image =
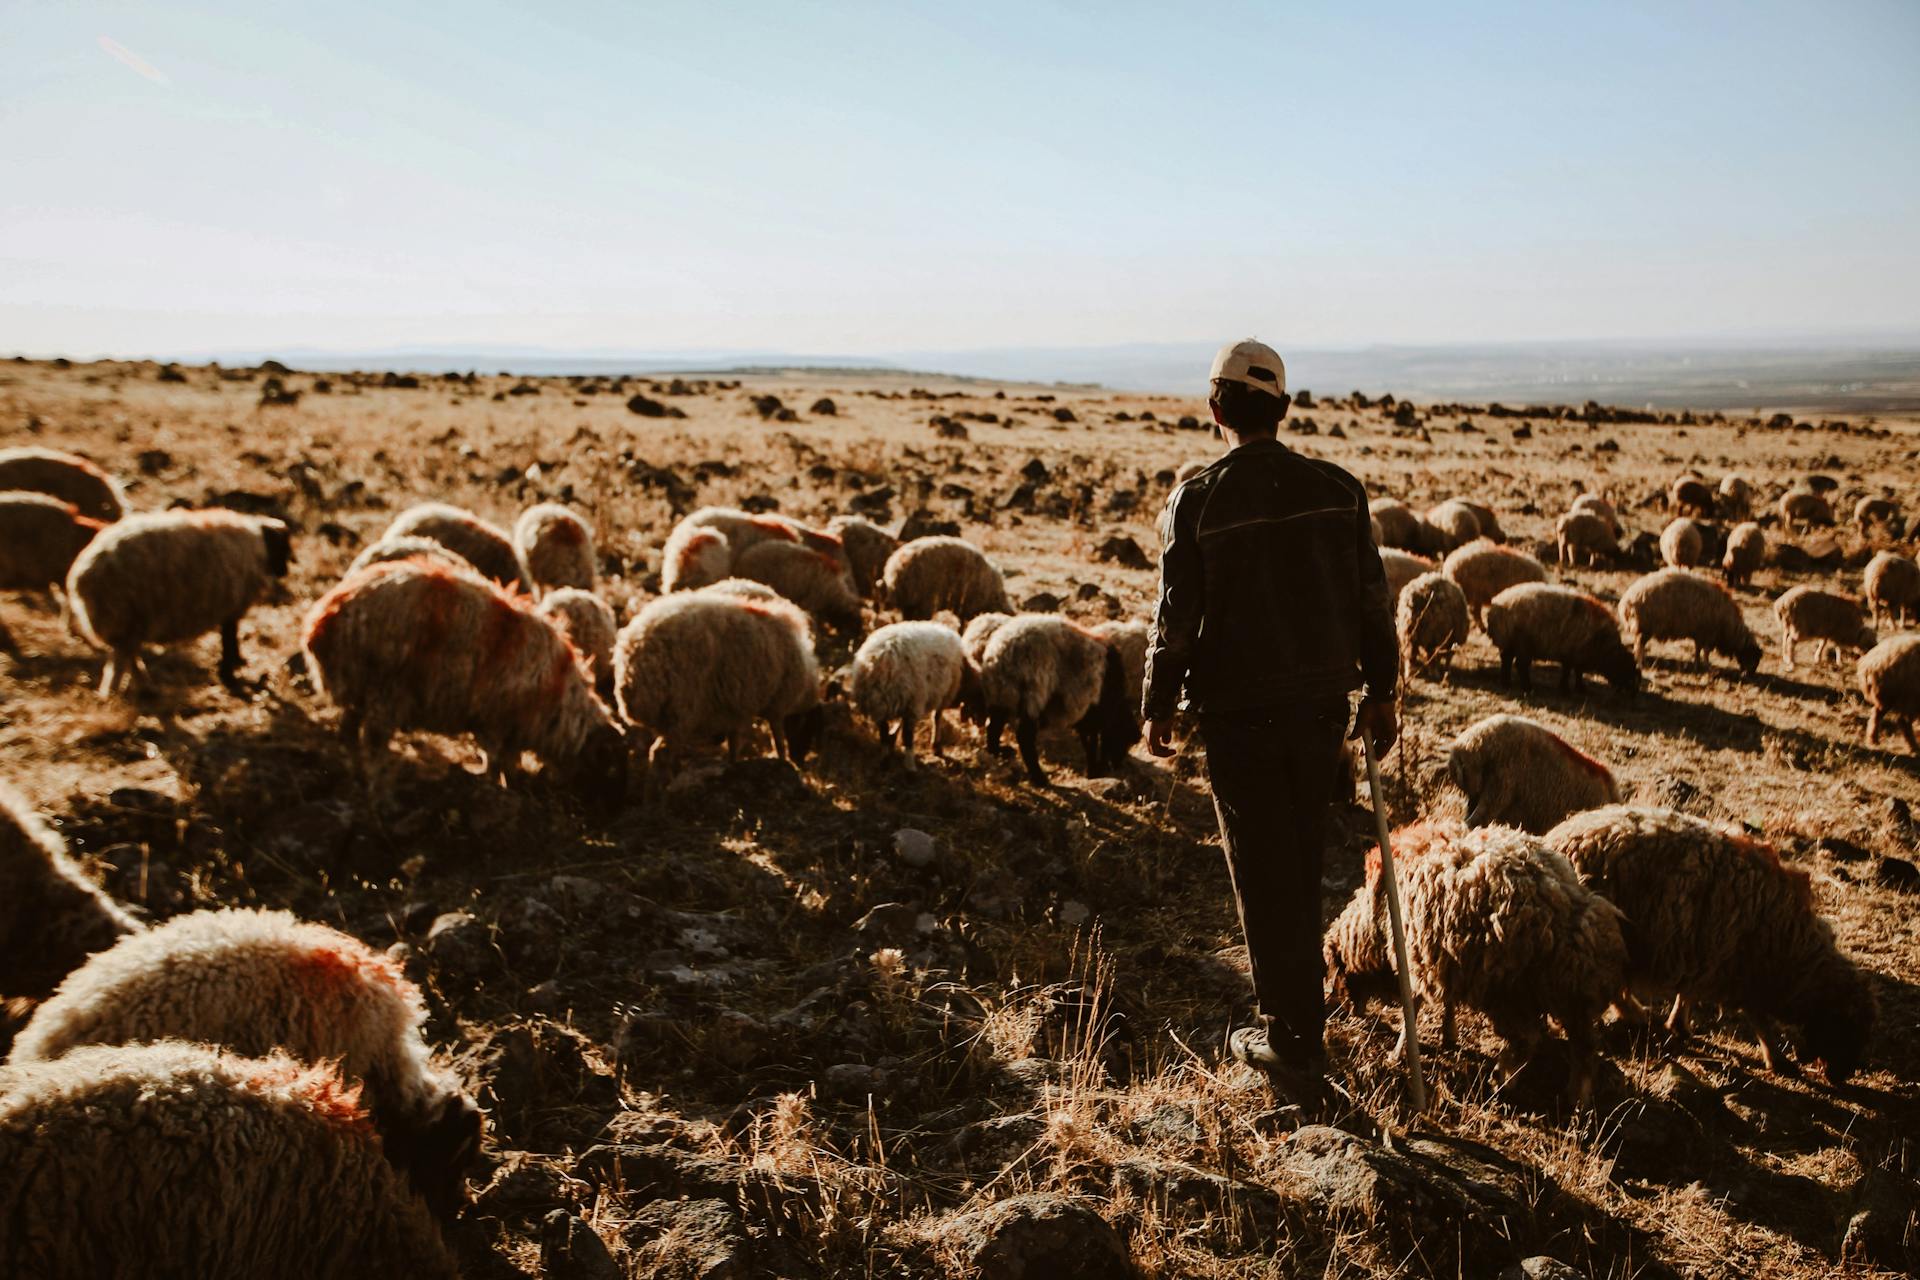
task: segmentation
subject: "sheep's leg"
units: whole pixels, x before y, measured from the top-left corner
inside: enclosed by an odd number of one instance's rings
[[[1902,731],[1911,752],[1920,756],[1920,742],[1916,742],[1915,730],[1912,716],[1903,716],[1900,723]]]
[[[648,804],[658,801],[664,793],[666,780],[677,760],[677,755],[665,735],[655,739],[648,751],[646,777],[643,786],[642,802]]]
[[[1571,661],[1563,661],[1561,665],[1561,674],[1560,689],[1563,694],[1570,694],[1575,691],[1577,671],[1576,665]]]
[[[18,658],[19,650],[16,642],[10,631],[6,626],[4,621],[0,621],[0,652]]]
[[[1458,1043],[1457,1026],[1457,1012],[1455,1003],[1449,999],[1443,1003],[1442,1026],[1442,1046],[1447,1049],[1456,1048]]]
[[[218,671],[220,682],[231,692],[238,694],[244,692],[239,680],[239,673],[242,663],[238,634],[239,618],[233,618],[222,623],[220,628],[221,656]]]
[[[943,713],[940,709],[936,708],[930,716],[930,728],[931,750],[934,757],[940,759],[944,759],[944,753],[942,741]]]
[[[1000,756],[1006,754],[1006,749],[1000,741],[1006,718],[1004,712],[990,709],[986,720],[986,747],[990,755]]]
[[[1749,1013],[1746,1019],[1756,1038],[1763,1066],[1770,1072],[1796,1078],[1801,1074],[1798,1067],[1786,1053],[1779,1041],[1777,1031],[1770,1020],[1763,1015]]]
[[[1871,709],[1866,731],[1866,744],[1870,747],[1877,745],[1882,729],[1882,710],[1876,706]]]
[[[1047,778],[1040,768],[1037,746],[1037,723],[1034,718],[1023,713],[1018,717],[1015,727],[1015,734],[1021,758],[1025,766],[1029,781],[1036,785],[1046,785]]]
[[[1504,686],[1511,684],[1514,661],[1513,655],[1505,650],[1501,650],[1501,681]]]
[[[1679,1039],[1685,1039],[1689,1031],[1688,1008],[1684,994],[1676,994],[1670,1014],[1665,1021],[1665,1026],[1669,1034]]]
[[[1516,678],[1519,688],[1524,692],[1532,693],[1531,668],[1531,657],[1524,655],[1516,655],[1514,661]]]
[[[778,758],[789,763],[793,763],[783,717],[769,717],[768,722],[774,741]]]
[[[1086,758],[1085,763],[1084,776],[1090,779],[1104,774],[1104,765],[1100,731],[1096,728],[1083,725],[1076,729]]]
[[[1783,634],[1782,640],[1783,666],[1790,670],[1795,668],[1796,646],[1796,636],[1791,630],[1786,630]]]

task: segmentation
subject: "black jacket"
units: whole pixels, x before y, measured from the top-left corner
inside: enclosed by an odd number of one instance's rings
[[[1370,696],[1392,697],[1398,669],[1396,633],[1382,562],[1371,536],[1367,498],[1361,482],[1333,463],[1302,456],[1273,439],[1241,445],[1175,490],[1162,516],[1161,588],[1148,655],[1143,700],[1144,717],[1161,721],[1174,713],[1184,684],[1188,710],[1210,712],[1266,708],[1353,690],[1364,680]]]

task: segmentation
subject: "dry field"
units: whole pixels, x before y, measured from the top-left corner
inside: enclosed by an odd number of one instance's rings
[[[1442,768],[1451,735],[1486,713],[1520,708],[1613,764],[1632,797],[1750,826],[1812,875],[1817,901],[1874,981],[1882,1016],[1866,1070],[1843,1088],[1768,1073],[1737,1024],[1709,1025],[1682,1049],[1614,1025],[1593,1111],[1562,1114],[1551,1079],[1492,1090],[1492,1033],[1468,1015],[1457,1052],[1429,1051],[1440,1098],[1425,1118],[1407,1115],[1388,1055],[1397,1014],[1336,1015],[1332,1051],[1356,1101],[1332,1134],[1297,1135],[1220,1046],[1251,1003],[1198,747],[1168,765],[1135,753],[1122,779],[1085,782],[1071,735],[1044,744],[1055,786],[1035,789],[966,730],[943,764],[906,771],[842,705],[805,770],[753,759],[604,820],[540,780],[512,793],[481,781],[470,741],[406,737],[397,804],[376,812],[363,801],[326,705],[288,664],[304,610],[399,509],[424,498],[461,503],[503,524],[537,499],[568,501],[599,528],[606,593],[624,620],[656,587],[660,547],[677,515],[702,504],[763,504],[811,520],[848,510],[953,522],[1004,567],[1016,602],[1045,593],[1076,617],[1146,616],[1155,573],[1099,554],[1116,535],[1156,556],[1155,520],[1177,465],[1212,453],[1208,435],[1174,426],[1199,400],[856,374],[761,375],[721,388],[492,377],[391,388],[341,375],[288,375],[296,405],[261,405],[262,374],[17,362],[0,365],[0,442],[73,448],[126,478],[133,507],[247,502],[298,524],[287,592],[247,616],[242,649],[262,688],[243,702],[214,682],[211,638],[151,664],[158,680],[129,704],[95,699],[99,663],[39,599],[0,597],[26,658],[0,662],[0,772],[55,819],[91,872],[156,918],[210,905],[278,905],[401,950],[432,1001],[431,1033],[491,1110],[492,1147],[456,1241],[470,1275],[601,1274],[564,1250],[564,1209],[591,1225],[633,1276],[925,1276],[961,1266],[985,1205],[1032,1190],[1086,1197],[1150,1276],[1490,1276],[1523,1255],[1552,1254],[1584,1276],[1873,1274],[1843,1257],[1843,1238],[1893,1272],[1914,1264],[1920,1133],[1920,925],[1892,858],[1913,858],[1920,768],[1893,734],[1869,751],[1850,666],[1782,670],[1769,600],[1801,580],[1857,585],[1864,544],[1844,531],[1831,568],[1763,569],[1740,600],[1769,653],[1755,677],[1693,669],[1676,646],[1656,649],[1638,701],[1503,689],[1493,648],[1477,632],[1446,681],[1409,684],[1403,742],[1386,767],[1395,822],[1462,808]],[[1769,499],[1805,472],[1831,473],[1844,500],[1890,485],[1920,515],[1920,422],[1850,417],[1848,430],[1570,421],[1437,410],[1407,433],[1374,409],[1300,409],[1321,430],[1284,437],[1417,506],[1459,495],[1496,507],[1510,536],[1532,548],[1582,483],[1614,491],[1630,529],[1659,531],[1666,513],[1640,503],[1685,467],[1746,473]],[[1356,882],[1372,821],[1355,796],[1329,864],[1329,916]],[[1638,569],[1553,571],[1611,601]],[[931,860],[896,853],[902,827],[933,836]],[[826,637],[822,665],[842,664],[858,637]],[[765,393],[800,411],[792,422],[755,409]],[[636,391],[686,416],[629,412]]]

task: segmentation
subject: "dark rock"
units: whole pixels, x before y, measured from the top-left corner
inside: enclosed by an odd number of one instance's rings
[[[1906,893],[1920,892],[1920,870],[1913,862],[1895,857],[1888,856],[1880,858],[1875,871],[1875,884]]]
[[[1078,421],[1077,417],[1072,409],[1060,405],[1053,410],[1053,418],[1060,423],[1070,423]]]
[[[436,917],[428,931],[424,948],[434,967],[449,976],[471,982],[497,974],[503,967],[503,959],[488,927],[469,912],[451,911]]]
[[[1603,1135],[1602,1149],[1615,1158],[1611,1176],[1615,1181],[1642,1180],[1674,1185],[1677,1178],[1683,1183],[1697,1167],[1703,1153],[1704,1128],[1682,1104],[1655,1097],[1632,1099],[1615,1110],[1612,1128]]]
[[[865,1102],[869,1097],[878,1098],[885,1096],[890,1077],[886,1070],[869,1064],[848,1062],[828,1066],[820,1079],[821,1087],[829,1096],[857,1104]]]
[[[1814,840],[1814,848],[1840,862],[1856,862],[1868,860],[1872,857],[1871,852],[1858,844],[1840,837],[1826,836]]]
[[[1279,1224],[1282,1206],[1280,1196],[1269,1188],[1216,1174],[1183,1163],[1145,1158],[1123,1159],[1114,1169],[1114,1190],[1175,1210],[1177,1215],[1216,1220],[1227,1226],[1228,1235],[1255,1239],[1273,1236]]]
[[[848,506],[856,514],[883,516],[889,509],[896,495],[892,485],[881,485],[856,494],[848,500]]]
[[[543,1221],[541,1231],[541,1273],[556,1280],[623,1280],[624,1274],[597,1233],[586,1223],[566,1209],[555,1209]]]
[[[639,1208],[621,1226],[621,1236],[629,1251],[632,1275],[686,1277],[690,1280],[744,1280],[754,1274],[752,1244],[737,1211],[722,1199],[703,1198],[690,1200],[656,1200]]]
[[[162,367],[157,374],[157,380],[163,382],[184,383],[188,380],[185,374],[176,366],[171,363]]]
[[[980,1275],[998,1280],[1127,1280],[1134,1275],[1126,1243],[1117,1231],[1088,1205],[1060,1195],[1037,1193],[1010,1198],[978,1211],[957,1216],[940,1228],[941,1240]]]
[[[173,457],[167,450],[155,448],[142,451],[137,458],[137,465],[142,474],[148,476],[156,476],[169,469],[174,465]]]
[[[1182,415],[1177,422],[1177,428],[1184,430],[1199,430],[1202,425],[1199,419],[1192,415]]]
[[[754,409],[763,418],[772,418],[782,407],[782,403],[779,397],[769,394],[764,394],[753,398],[751,402]]]
[[[935,519],[927,509],[921,508],[909,514],[903,522],[898,536],[901,543],[919,538],[933,536],[959,536],[961,530],[958,521]]]
[[[921,910],[913,903],[889,902],[876,905],[861,917],[851,928],[871,942],[889,945],[899,945],[915,938]]]
[[[492,1027],[479,1042],[457,1056],[461,1073],[470,1081],[500,1141],[513,1145],[555,1150],[548,1142],[576,1141],[581,1112],[595,1130],[618,1105],[618,1085],[598,1061],[591,1042],[580,1032],[542,1016]]]
[[[1687,779],[1672,775],[1662,776],[1653,786],[1646,803],[1666,808],[1697,813],[1701,810],[1703,798],[1699,787]]]
[[[669,405],[640,394],[635,394],[626,403],[627,410],[639,416],[657,418],[686,418],[685,412],[677,407]]]
[[[1582,1280],[1583,1274],[1570,1265],[1546,1256],[1536,1256],[1524,1260],[1500,1272],[1498,1280]]]
[[[504,1153],[487,1184],[474,1197],[474,1210],[489,1215],[524,1214],[578,1203],[591,1189],[570,1178],[552,1159],[523,1151],[509,1151]]]
[[[1094,551],[1095,559],[1102,562],[1115,562],[1124,567],[1135,569],[1149,569],[1153,567],[1147,555],[1131,536],[1119,535],[1108,538]]]
[[[809,412],[817,416],[837,416],[837,406],[831,398],[821,397],[810,406]]]
[[[1021,606],[1024,612],[1038,612],[1045,613],[1058,611],[1062,602],[1059,596],[1046,592],[1041,592],[1028,596]]]
[[[1530,440],[1534,434],[1531,424],[1523,422],[1512,430],[1512,439],[1519,441]]]
[[[1862,1263],[1909,1275],[1920,1273],[1920,1231],[1915,1230],[1916,1210],[1920,1210],[1920,1190],[1914,1180],[1881,1167],[1870,1168],[1849,1190],[1844,1211],[1848,1216],[1841,1240],[1840,1255],[1844,1261]]]
[[[1035,484],[1043,484],[1051,478],[1051,472],[1044,462],[1037,457],[1033,457],[1021,467],[1019,474],[1025,479]]]
[[[797,422],[799,418],[798,412],[790,407],[781,407],[774,412],[773,417],[774,421],[785,423]]]
[[[740,1173],[721,1160],[660,1142],[643,1143],[612,1143],[593,1146],[583,1153],[575,1164],[575,1175],[601,1186],[616,1189],[636,1202],[663,1197],[717,1198],[735,1202],[740,1188]]]

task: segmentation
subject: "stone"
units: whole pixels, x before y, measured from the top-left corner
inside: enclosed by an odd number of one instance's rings
[[[865,1063],[840,1063],[829,1066],[823,1074],[820,1085],[831,1095],[851,1102],[861,1102],[870,1096],[879,1097],[885,1093],[889,1074],[883,1069]]]
[[[1845,1201],[1847,1217],[1839,1252],[1842,1260],[1870,1265],[1905,1274],[1920,1274],[1920,1232],[1911,1231],[1920,1203],[1920,1190],[1913,1180],[1877,1166],[1868,1170],[1851,1188]]]
[[[1062,924],[1072,928],[1077,928],[1087,923],[1092,914],[1090,909],[1085,903],[1075,900],[1069,900],[1061,904],[1058,914],[1058,918]]]
[[[912,939],[916,935],[920,911],[910,903],[888,902],[873,907],[852,926],[853,930],[869,940],[877,943],[898,944]]]
[[[621,1226],[621,1237],[629,1249],[632,1274],[687,1277],[691,1280],[744,1280],[754,1274],[752,1244],[736,1211],[722,1199],[704,1198],[688,1200],[657,1200],[642,1206]]]
[[[1142,1158],[1123,1159],[1114,1169],[1114,1188],[1156,1205],[1174,1208],[1180,1215],[1214,1219],[1227,1226],[1228,1232],[1251,1239],[1270,1238],[1278,1228],[1282,1206],[1280,1195],[1269,1188],[1206,1171],[1185,1163]]]
[[[940,1229],[941,1240],[978,1274],[1000,1280],[1129,1280],[1134,1274],[1125,1242],[1117,1230],[1085,1203],[1056,1194],[1037,1193],[1012,1197],[977,1211],[956,1216]]]
[[[896,857],[907,866],[917,869],[925,869],[935,862],[937,855],[936,841],[929,833],[913,828],[902,828],[893,833],[892,846]]]
[[[1542,1255],[1528,1258],[1500,1272],[1498,1280],[1581,1280],[1583,1274],[1570,1265],[1553,1258]]]
[[[1094,552],[1096,560],[1103,562],[1115,562],[1124,567],[1143,570],[1153,568],[1152,563],[1138,543],[1130,536],[1118,535],[1106,539]]]
[[[566,1112],[579,1109],[613,1111],[618,1107],[619,1091],[610,1071],[598,1062],[591,1042],[577,1030],[545,1017],[537,1016],[493,1027],[479,1042],[457,1056],[464,1077],[471,1081],[498,1143],[541,1150],[558,1149],[545,1144],[580,1122]]]
[[[1038,592],[1027,597],[1022,603],[1022,611],[1033,613],[1050,613],[1059,611],[1062,602],[1060,596],[1047,592]]]
[[[1906,893],[1920,892],[1920,869],[1911,861],[1886,855],[1880,859],[1875,869],[1875,884]]]
[[[555,1209],[543,1221],[540,1235],[542,1274],[557,1280],[623,1280],[624,1274],[597,1233],[585,1222],[566,1209]]]
[[[503,968],[503,959],[487,926],[467,911],[449,911],[436,917],[427,932],[424,949],[436,969],[470,980],[476,980],[498,973]]]

